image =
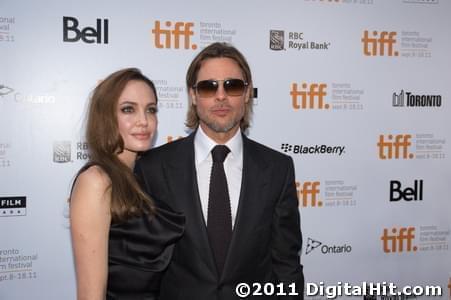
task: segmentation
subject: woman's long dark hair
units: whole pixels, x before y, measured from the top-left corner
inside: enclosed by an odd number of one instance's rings
[[[113,222],[119,222],[134,216],[140,215],[144,212],[152,214],[155,211],[153,201],[140,187],[132,170],[127,166],[118,158],[118,154],[124,150],[124,142],[119,132],[117,120],[117,107],[119,98],[126,85],[129,81],[136,80],[146,83],[152,90],[156,100],[157,97],[156,89],[152,81],[142,74],[140,70],[135,68],[128,68],[117,71],[110,75],[95,88],[92,94],[88,111],[86,133],[86,138],[88,145],[90,157],[88,165],[97,165],[109,176],[111,183],[107,189],[111,195],[111,216]]]

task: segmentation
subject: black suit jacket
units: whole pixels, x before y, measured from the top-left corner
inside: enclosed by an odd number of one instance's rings
[[[209,242],[198,191],[194,151],[194,133],[187,137],[164,145],[149,151],[138,160],[136,167],[137,176],[142,180],[145,190],[157,201],[164,201],[177,211],[184,213],[186,217],[185,234],[175,247],[171,263],[162,281],[160,300],[191,299],[195,300],[240,299],[235,293],[236,284],[243,282],[250,284],[253,292],[257,286],[252,287],[252,283],[275,283],[284,282],[287,294],[291,291],[287,285],[294,282],[299,296],[263,297],[267,299],[303,299],[304,280],[299,254],[301,249],[302,241],[293,163],[290,157],[264,146],[249,139],[243,135],[243,169],[241,189],[237,214],[230,246],[222,274],[218,274]],[[249,297],[254,300],[260,297]]]

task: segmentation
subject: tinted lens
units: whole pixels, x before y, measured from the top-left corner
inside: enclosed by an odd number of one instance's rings
[[[247,84],[243,80],[239,79],[229,79],[224,81],[220,80],[207,80],[199,81],[195,86],[197,93],[202,97],[211,97],[215,95],[219,86],[220,82],[223,82],[223,87],[227,95],[232,96],[241,96],[243,93]]]
[[[245,83],[243,80],[239,79],[230,79],[224,81],[224,89],[229,96],[240,96],[243,94],[245,87]]]
[[[215,95],[218,88],[218,82],[213,80],[205,80],[197,83],[196,88],[198,94],[202,97],[211,97]]]

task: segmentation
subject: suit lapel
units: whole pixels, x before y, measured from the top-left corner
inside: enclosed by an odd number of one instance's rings
[[[186,218],[186,228],[185,233],[191,241],[190,242],[198,249],[195,249],[201,253],[201,257],[205,258],[206,264],[212,268],[212,272],[216,272],[214,260],[209,243],[205,222],[202,211],[198,189],[197,181],[197,177],[194,159],[194,133],[191,133],[179,147],[175,156],[171,160],[166,162],[165,172],[167,172],[166,177],[168,183],[169,189],[173,191],[175,205],[178,209],[184,213]]]
[[[228,252],[221,280],[231,269],[235,265],[239,264],[240,255],[240,251],[245,245],[248,238],[253,231],[259,220],[258,208],[262,206],[261,200],[264,191],[263,187],[269,183],[270,175],[270,169],[268,164],[255,150],[254,146],[250,140],[243,135],[243,170],[241,188],[237,213],[231,243]]]

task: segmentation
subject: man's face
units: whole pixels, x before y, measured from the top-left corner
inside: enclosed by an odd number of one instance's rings
[[[211,58],[202,62],[201,67],[198,73],[196,84],[205,80],[218,80],[218,87],[215,93],[210,96],[203,95],[191,87],[190,92],[193,103],[196,107],[196,110],[200,120],[200,125],[206,134],[212,138],[222,133],[233,136],[240,126],[240,122],[244,115],[245,111],[245,105],[249,98],[249,88],[245,86],[241,95],[237,96],[229,95],[224,89],[224,80],[233,79],[239,79],[244,81],[244,76],[238,64],[233,60],[229,58]]]

